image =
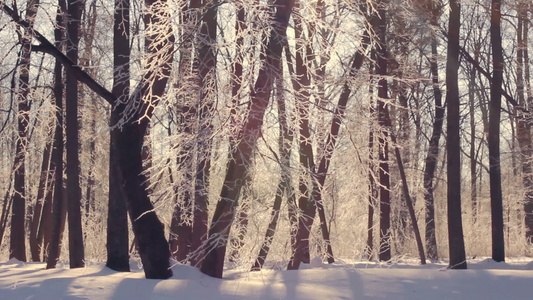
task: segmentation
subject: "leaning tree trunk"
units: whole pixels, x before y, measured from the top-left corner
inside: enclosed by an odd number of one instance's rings
[[[236,148],[232,149],[234,159],[228,162],[227,171],[220,197],[215,210],[210,229],[206,247],[207,251],[200,270],[207,275],[220,278],[222,277],[227,241],[237,205],[236,200],[240,192],[246,175],[251,164],[254,149],[260,134],[265,112],[268,105],[274,79],[281,71],[281,55],[286,35],[286,31],[294,2],[294,0],[275,0],[276,13],[273,19],[273,25],[269,43],[266,48],[265,58],[251,96],[249,113],[245,122]]]
[[[260,251],[251,270],[254,271],[259,271],[263,266],[268,255],[274,236],[279,218],[283,195],[286,194],[289,199],[293,193],[291,184],[292,180],[290,172],[290,159],[291,147],[293,139],[293,135],[288,125],[286,107],[284,93],[284,87],[282,75],[281,73],[276,79],[276,97],[278,109],[278,116],[280,127],[278,143],[280,158],[281,177],[277,187],[275,199],[271,213],[270,220]]]
[[[449,268],[454,269],[467,269],[464,240],[462,225],[461,196],[461,163],[460,158],[461,154],[460,143],[460,107],[458,81],[460,25],[460,6],[457,0],[450,0],[450,8],[446,73],[446,84],[447,88],[446,101],[448,106],[447,125],[447,160],[448,210],[447,214],[448,218],[448,228],[449,250],[450,259]]]
[[[126,197],[128,210],[134,233],[137,239],[139,252],[143,265],[146,278],[153,279],[165,279],[173,276],[169,265],[170,253],[162,224],[159,220],[150,201],[148,192],[147,179],[144,174],[142,149],[144,137],[148,127],[154,108],[163,95],[171,72],[171,65],[175,42],[166,0],[145,0],[146,10],[143,17],[146,29],[150,34],[146,39],[146,48],[148,53],[147,64],[148,68],[144,72],[143,77],[130,98],[121,120],[117,125],[121,127],[117,134],[116,145],[122,184]]]
[[[45,225],[40,221],[46,213],[44,208],[47,206],[45,202],[47,199],[47,192],[50,187],[50,183],[51,179],[49,175],[50,171],[50,161],[53,142],[53,138],[47,142],[43,154],[36,202],[33,211],[34,211],[30,227],[30,236],[29,234],[31,259],[33,262],[41,261],[42,238],[40,240],[38,235],[40,226]],[[54,129],[54,126],[50,127]]]

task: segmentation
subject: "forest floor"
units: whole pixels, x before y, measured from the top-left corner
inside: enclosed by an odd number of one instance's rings
[[[481,299],[486,300],[533,299],[533,263],[531,258],[509,258],[506,263],[497,263],[486,257],[468,261],[468,270],[447,270],[445,261],[423,265],[417,264],[416,260],[399,260],[392,264],[381,264],[373,262],[351,262],[345,261],[327,265],[316,259],[299,271],[265,270],[258,272],[250,272],[243,270],[225,270],[224,279],[216,279],[203,275],[195,268],[177,264],[173,266],[174,276],[168,280],[146,280],[142,271],[133,260],[131,264],[134,271],[130,273],[118,273],[107,268],[102,264],[93,264],[81,269],[68,269],[68,265],[61,264],[57,269],[45,270],[45,263],[25,263],[13,260],[0,264],[0,299],[10,300],[27,299],[51,300],[64,299],[113,299],[118,300],[129,299],[199,299],[215,300],[222,299],[403,299],[415,300],[466,299],[470,300]]]

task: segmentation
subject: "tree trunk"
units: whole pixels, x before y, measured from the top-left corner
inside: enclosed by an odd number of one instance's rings
[[[129,271],[128,232],[127,214],[125,194],[122,185],[123,180],[120,172],[118,159],[117,146],[118,138],[120,134],[118,128],[112,128],[110,133],[109,190],[107,228],[107,259],[106,266],[117,271]],[[129,98],[130,82],[130,41],[129,37],[130,31],[130,25],[129,11],[130,5],[129,0],[115,0],[114,23],[114,34],[113,38],[114,56],[113,86],[112,93],[120,100],[124,101]],[[121,119],[121,114],[124,110],[125,105],[119,102],[116,106],[111,108],[110,126],[114,125]]]
[[[296,239],[296,243],[293,247],[293,254],[288,267],[289,270],[298,269],[301,262],[310,263],[310,258],[309,239],[311,230],[316,213],[316,199],[318,188],[316,180],[316,171],[310,130],[309,117],[310,112],[309,107],[311,78],[306,63],[305,58],[310,57],[311,53],[310,46],[303,43],[304,38],[303,33],[301,17],[296,14],[294,15],[295,25],[296,49],[296,74],[292,74],[297,77],[292,81],[296,99],[296,108],[298,112],[299,130],[299,158],[302,170],[299,176],[299,186],[300,196],[298,200],[298,204],[300,209]],[[294,6],[299,9],[298,2]]]
[[[288,125],[287,118],[287,114],[284,93],[284,85],[282,75],[281,73],[276,79],[276,97],[278,108],[278,115],[280,127],[280,134],[278,142],[280,157],[281,178],[277,188],[274,202],[271,214],[270,221],[265,234],[264,240],[257,258],[251,270],[256,271],[260,270],[264,264],[270,249],[274,236],[277,227],[283,195],[285,194],[288,199],[292,197],[293,193],[291,184],[292,180],[290,172],[290,159],[291,147],[293,140],[293,135]]]
[[[30,26],[24,30],[21,40],[21,44],[18,87],[19,91],[17,100],[18,104],[17,125],[18,123],[18,137],[16,142],[14,186],[14,190],[12,204],[11,229],[9,255],[10,258],[15,258],[21,261],[26,261],[26,249],[25,242],[26,236],[25,232],[26,202],[25,179],[26,150],[28,142],[28,133],[30,106],[29,94],[30,90],[29,83],[31,56],[31,43],[33,32],[33,26],[39,3],[38,0],[28,1],[25,19]]]
[[[378,138],[380,200],[380,242],[379,261],[388,261],[391,259],[390,212],[390,183],[388,138],[389,130],[387,126],[386,107],[384,100],[388,99],[388,85],[387,80],[384,76],[388,76],[387,63],[388,54],[386,44],[386,28],[387,24],[386,17],[386,1],[379,1],[377,15],[375,16],[377,29],[375,28],[378,38],[376,53],[376,73],[379,77],[378,86],[377,117],[381,132]]]
[[[226,247],[232,221],[235,215],[236,201],[241,189],[245,177],[252,160],[253,151],[260,133],[264,114],[267,107],[274,79],[281,71],[281,54],[286,36],[286,31],[294,2],[294,0],[275,0],[276,13],[273,19],[273,26],[269,43],[266,48],[265,60],[257,78],[250,102],[250,109],[236,148],[232,149],[233,159],[228,162],[227,171],[220,197],[216,207],[210,229],[206,247],[207,251],[201,269],[204,274],[215,277],[221,278],[223,270]]]
[[[60,247],[66,214],[63,195],[63,159],[64,149],[63,120],[63,84],[62,67],[59,59],[56,58],[54,69],[54,95],[56,110],[56,122],[54,136],[54,141],[52,153],[51,169],[54,175],[54,194],[52,206],[50,244],[48,252],[46,269],[55,268],[60,255]],[[58,0],[59,4],[56,16],[56,27],[54,31],[55,45],[58,49],[62,49],[64,44],[64,19],[63,15],[66,11],[66,5],[65,0]]]
[[[374,89],[372,84],[369,84],[369,93],[370,97],[369,106],[370,123],[369,127],[368,146],[369,155],[368,172],[368,183],[369,195],[367,229],[367,239],[365,253],[369,260],[372,260],[374,249],[374,237],[373,233],[374,229],[374,209],[377,204],[378,194],[378,190],[376,186],[375,178],[374,147],[374,129],[372,125],[375,113],[374,105]],[[373,74],[373,64],[370,64],[369,69],[369,74]]]
[[[525,191],[524,207],[526,231],[525,236],[528,243],[533,243],[533,168],[531,164],[533,153],[531,130],[531,122],[527,113],[521,113],[518,118],[517,131],[517,138],[521,152],[522,170],[522,180]],[[523,2],[518,9],[519,14],[518,18],[517,35],[518,42],[517,57],[517,91],[519,103],[522,108],[531,109],[533,102],[533,92],[531,89],[528,60],[529,59],[528,50],[528,29],[527,6]]]
[[[197,70],[196,81],[199,88],[198,112],[198,137],[196,153],[197,157],[194,202],[194,210],[203,210],[192,212],[198,217],[193,224],[193,236],[198,236],[195,242],[195,246],[205,242],[207,230],[207,209],[209,202],[208,196],[209,186],[209,180],[211,165],[212,139],[213,127],[212,123],[213,107],[216,100],[216,94],[212,92],[215,88],[217,59],[214,46],[217,38],[217,15],[219,2],[217,0],[209,2],[204,2],[204,12],[201,18],[200,29],[200,34],[198,40],[198,55],[197,59],[194,63],[194,69]],[[195,258],[195,265],[198,265],[199,260]]]
[[[460,128],[460,107],[458,81],[459,55],[460,6],[457,0],[450,0],[450,10],[448,40],[448,47],[446,71],[446,82],[447,88],[446,101],[448,106],[447,125],[447,140],[448,150],[447,154],[448,204],[448,227],[449,249],[450,261],[449,268],[454,269],[467,269],[462,223],[461,195]]]
[[[50,170],[50,166],[51,150],[53,142],[53,137],[51,141],[47,141],[43,154],[37,197],[30,227],[30,235],[29,235],[31,259],[35,262],[41,261],[42,239],[38,239],[39,226],[43,225],[41,220],[45,213],[43,208],[46,206],[45,202],[47,199],[47,192],[50,187],[50,178],[49,174]]]
[[[127,106],[122,115],[122,120],[117,124],[121,127],[117,134],[116,147],[123,189],[127,200],[127,207],[132,223],[133,230],[137,239],[138,247],[146,278],[153,279],[167,279],[173,275],[169,265],[170,253],[167,240],[164,235],[164,229],[155,212],[148,193],[147,179],[143,172],[142,150],[144,137],[155,106],[164,93],[171,71],[171,64],[175,40],[170,22],[170,18],[166,1],[145,0],[146,10],[143,16],[147,32],[151,33],[145,41],[148,54],[146,66],[150,66],[144,71],[143,77],[128,101],[132,106]]]
[[[184,86],[191,85],[192,89],[185,89],[187,94],[180,96],[181,105],[178,109],[178,129],[185,137],[186,142],[182,144],[177,160],[178,170],[181,174],[176,182],[174,209],[170,227],[170,235],[169,240],[171,255],[178,261],[185,262],[188,258],[192,266],[198,266],[200,260],[199,255],[202,243],[205,239],[207,230],[207,205],[195,205],[194,200],[196,180],[194,164],[196,157],[195,146],[193,140],[198,101],[198,84],[189,82],[193,76],[193,38],[201,13],[200,9],[202,5],[200,0],[193,0],[188,3],[184,3],[181,14],[185,32],[181,36],[181,57],[178,70]],[[171,170],[169,166],[169,178],[173,181]],[[192,224],[186,219],[192,216]],[[191,234],[197,227],[196,235]]]
[[[67,69],[66,86],[66,163],[67,185],[68,216],[69,236],[69,252],[70,268],[84,267],[84,251],[81,216],[81,198],[80,175],[79,146],[78,100],[78,84],[76,79]],[[67,57],[77,65],[78,60],[79,28],[81,20],[81,15],[85,2],[76,0],[67,0],[68,9],[67,12],[67,30],[66,49]]]
[[[469,105],[470,127],[470,182],[471,196],[472,218],[472,224],[475,224],[477,221],[477,163],[476,158],[477,154],[476,147],[476,134],[475,111],[475,86],[476,72],[474,67],[470,70],[468,87],[469,91]]]
[[[493,79],[491,83],[491,96],[489,114],[489,134],[488,139],[490,174],[490,181],[492,233],[492,257],[495,261],[500,262],[505,260],[504,222],[503,219],[503,204],[501,180],[500,151],[500,125],[501,103],[501,90],[503,78],[503,54],[501,32],[501,0],[492,0],[491,15],[491,26],[490,30],[493,61]]]
[[[440,88],[437,57],[438,55],[437,49],[438,45],[437,37],[433,34],[431,43],[432,57],[431,55],[430,66],[431,71],[435,104],[435,116],[432,133],[429,143],[428,153],[425,160],[425,166],[423,179],[424,191],[424,196],[426,207],[426,216],[425,214],[426,229],[425,233],[427,255],[429,259],[438,260],[438,255],[435,228],[435,215],[434,192],[434,181],[439,153],[439,143],[442,132],[445,110],[445,108],[442,103],[442,93]],[[431,24],[434,25],[438,24],[438,8],[432,8],[431,15]]]

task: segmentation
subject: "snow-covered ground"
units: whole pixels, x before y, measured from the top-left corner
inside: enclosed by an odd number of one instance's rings
[[[514,258],[505,263],[496,263],[489,259],[479,259],[468,261],[469,270],[447,270],[445,262],[419,266],[416,261],[398,262],[390,265],[365,262],[341,262],[330,265],[323,264],[316,260],[303,269],[296,271],[282,271],[266,270],[259,272],[249,272],[242,270],[226,270],[223,280],[211,278],[200,273],[197,269],[183,265],[173,266],[174,277],[168,280],[146,280],[142,271],[132,261],[133,273],[118,273],[106,268],[101,264],[94,264],[85,268],[69,270],[67,266],[60,266],[56,269],[46,270],[44,263],[24,263],[14,260],[0,264],[0,299],[37,299],[41,300],[74,299],[129,299],[199,299],[215,300],[222,299],[403,299],[415,300],[466,299],[470,300],[481,299],[486,300],[533,299],[533,264],[529,258]]]

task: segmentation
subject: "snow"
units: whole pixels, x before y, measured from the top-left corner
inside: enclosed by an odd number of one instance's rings
[[[469,270],[447,270],[445,261],[433,263],[423,266],[417,265],[416,260],[401,260],[388,265],[374,262],[340,262],[330,265],[324,263],[319,259],[313,259],[312,263],[297,271],[265,270],[258,272],[249,272],[245,270],[225,270],[224,279],[214,279],[200,273],[196,268],[179,264],[173,266],[174,276],[168,280],[147,280],[135,262],[131,261],[133,272],[129,273],[114,272],[101,264],[94,264],[78,269],[68,269],[68,265],[60,264],[57,269],[45,270],[45,263],[25,263],[13,259],[0,264],[0,299],[37,299],[41,300],[72,299],[183,299],[205,299],[209,300],[228,299],[402,299],[416,300],[465,299],[471,300],[480,299],[532,299],[533,267],[532,259],[520,258],[508,259],[507,263],[497,263],[489,259],[482,258],[468,261]]]

